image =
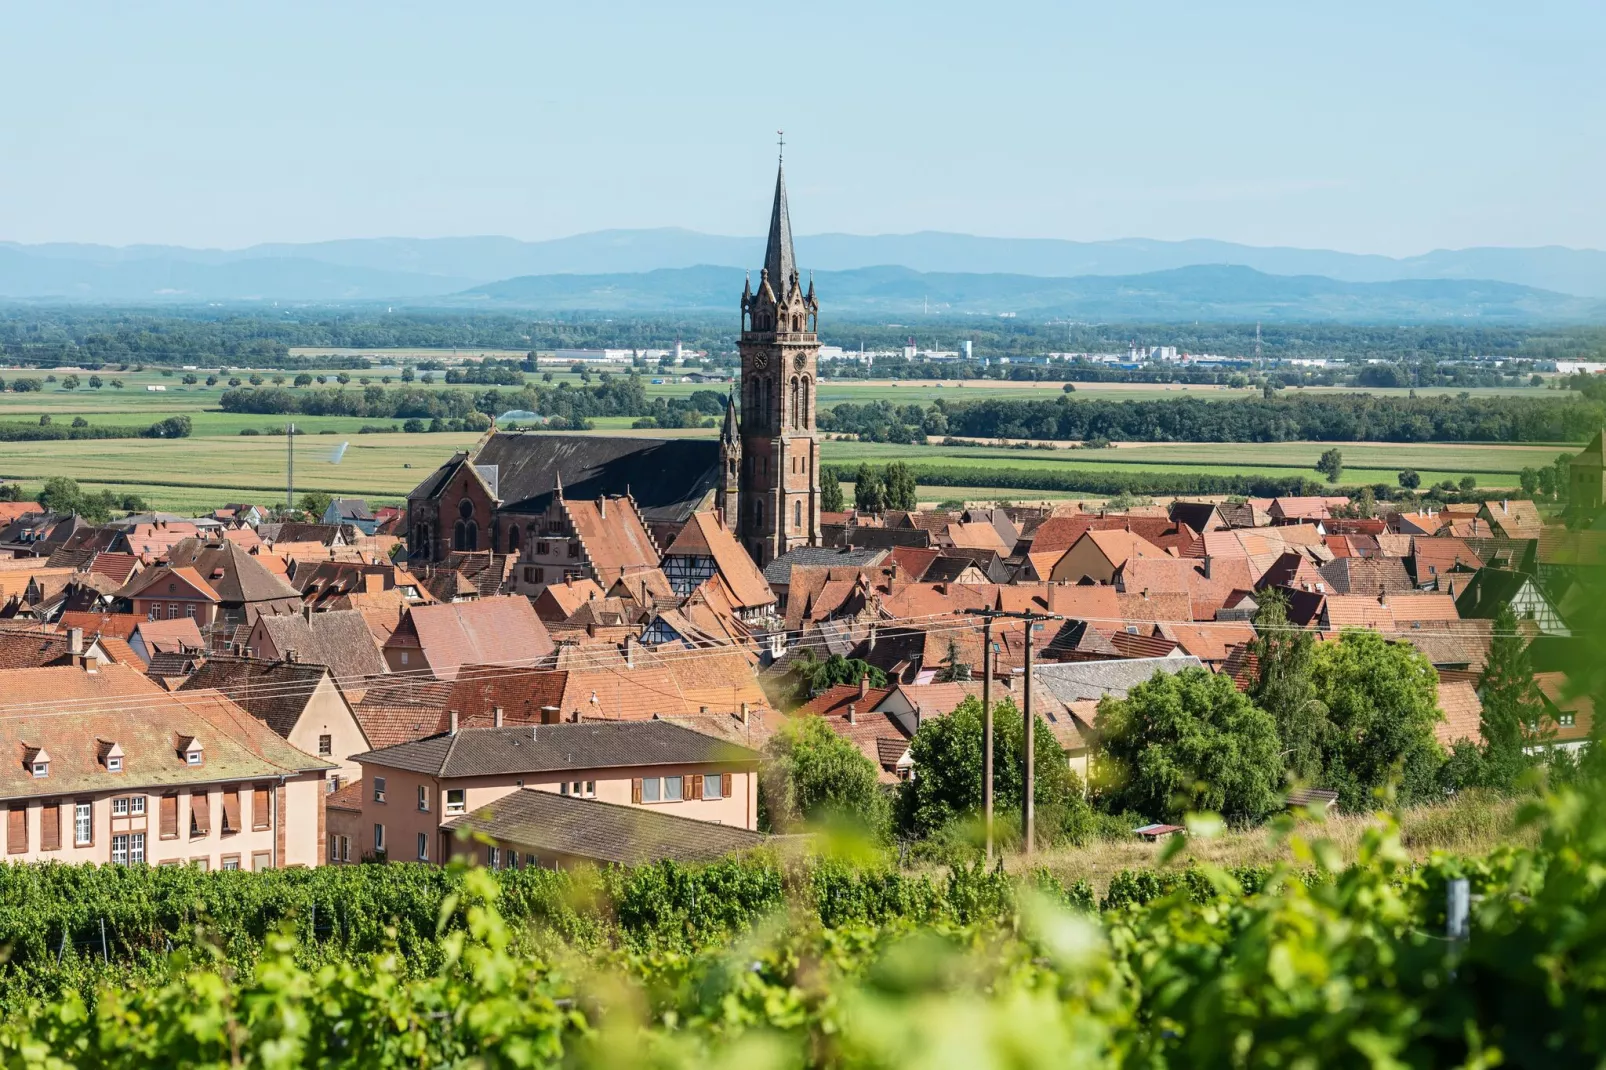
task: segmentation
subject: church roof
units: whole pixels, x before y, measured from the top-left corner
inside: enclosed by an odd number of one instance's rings
[[[783,164],[778,167],[777,179],[764,264],[770,283],[777,295],[784,295],[786,284],[796,270],[796,265],[789,216]]]
[[[720,443],[710,439],[663,439],[544,433],[495,433],[488,436],[471,460],[477,471],[495,470],[498,495],[508,512],[543,513],[550,505],[557,475],[562,477],[564,497],[573,500],[595,500],[605,495],[631,494],[645,521],[685,523],[717,485],[720,472]],[[410,495],[410,499],[433,497],[465,459],[460,454],[429,477]]]

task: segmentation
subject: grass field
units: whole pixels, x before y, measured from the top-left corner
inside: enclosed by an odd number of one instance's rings
[[[285,440],[269,433],[286,425],[288,416],[227,414],[218,408],[226,384],[185,386],[180,372],[145,371],[99,373],[103,380],[121,379],[125,388],[65,390],[51,382],[39,393],[0,392],[0,422],[34,422],[47,413],[57,423],[81,416],[94,425],[141,427],[180,413],[192,418],[193,438],[177,441],[126,439],[0,444],[0,476],[34,488],[53,475],[71,476],[89,487],[137,491],[156,507],[188,513],[240,498],[276,504],[284,494]],[[825,463],[843,465],[899,459],[966,472],[969,487],[927,487],[921,499],[1044,500],[1087,497],[1086,493],[990,487],[988,474],[1003,469],[1175,472],[1179,468],[1214,474],[1311,475],[1324,443],[1228,444],[1125,443],[1103,451],[903,446],[827,440],[821,449]],[[431,469],[478,437],[471,434],[357,434],[364,425],[393,423],[354,417],[295,417],[307,437],[298,439],[297,488],[364,496],[377,504],[398,501]],[[1399,469],[1416,468],[1426,484],[1471,475],[1490,491],[1513,486],[1520,468],[1550,463],[1561,446],[1342,444],[1346,483],[1394,483]],[[1059,396],[1059,383],[825,381],[820,386],[821,405],[886,399],[900,403]],[[1213,400],[1254,395],[1252,390],[1131,384],[1078,384],[1077,396],[1138,400],[1192,394]],[[713,435],[714,430],[632,431],[630,417],[595,420],[598,432],[674,437]],[[723,384],[668,383],[647,387],[651,396],[689,396],[697,390],[726,390]],[[362,374],[376,384],[386,374],[399,386],[398,367],[353,374],[349,389],[361,389]],[[1535,396],[1546,391],[1513,387],[1469,393]],[[341,440],[351,444],[339,466],[326,459]],[[580,376],[555,370],[554,381],[580,385]],[[448,386],[436,381],[433,389],[484,390],[477,386]],[[407,350],[404,357],[421,360],[431,353]]]

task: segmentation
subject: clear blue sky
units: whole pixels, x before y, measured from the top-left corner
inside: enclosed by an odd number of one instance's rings
[[[757,234],[765,226],[777,126],[786,128],[794,226],[799,233],[943,231],[1076,239],[1204,237],[1401,255],[1468,244],[1606,246],[1606,6],[1601,0],[1299,3],[866,2],[740,3],[353,3],[34,3],[8,4],[0,74],[0,239],[223,246],[347,237],[501,234],[534,240],[611,227],[678,226],[726,234]]]

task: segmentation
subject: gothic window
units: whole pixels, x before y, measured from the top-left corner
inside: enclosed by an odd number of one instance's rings
[[[759,499],[754,501],[753,506],[753,523],[756,528],[762,528],[763,524],[763,501]]]
[[[803,525],[802,516],[802,502],[799,500],[794,502],[794,529],[801,530]]]
[[[458,509],[459,517],[464,520],[470,519],[473,514],[473,506],[471,501],[465,497],[460,502]]]
[[[792,316],[792,329],[795,333],[801,331],[801,317],[795,314]]]
[[[793,377],[790,382],[790,422],[793,429],[799,427],[800,401],[800,390],[798,378]]]
[[[800,391],[801,395],[801,415],[800,426],[807,429],[812,427],[813,411],[810,402],[810,378],[806,376],[801,379]]]
[[[466,522],[462,520],[457,520],[454,526],[453,537],[453,550],[462,550],[466,548]]]
[[[465,523],[464,550],[473,551],[478,549],[478,527],[476,521],[470,520]]]

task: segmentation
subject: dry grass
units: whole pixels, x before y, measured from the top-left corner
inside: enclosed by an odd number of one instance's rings
[[[1427,858],[1434,850],[1473,855],[1485,853],[1500,845],[1532,843],[1534,830],[1515,828],[1517,800],[1468,791],[1452,802],[1404,810],[1400,815],[1401,842],[1414,857]],[[1018,853],[1005,857],[1006,868],[1016,872],[1042,866],[1067,883],[1087,879],[1097,895],[1103,896],[1112,877],[1123,869],[1155,868],[1164,845],[1134,839],[1040,852],[1029,865]],[[1293,860],[1289,846],[1268,828],[1225,832],[1217,838],[1193,841],[1169,865],[1182,866],[1190,859],[1226,866],[1266,865]],[[1324,838],[1334,843],[1347,861],[1355,858],[1365,831],[1382,823],[1373,815],[1334,815],[1321,822],[1300,822],[1296,833],[1307,840]]]

